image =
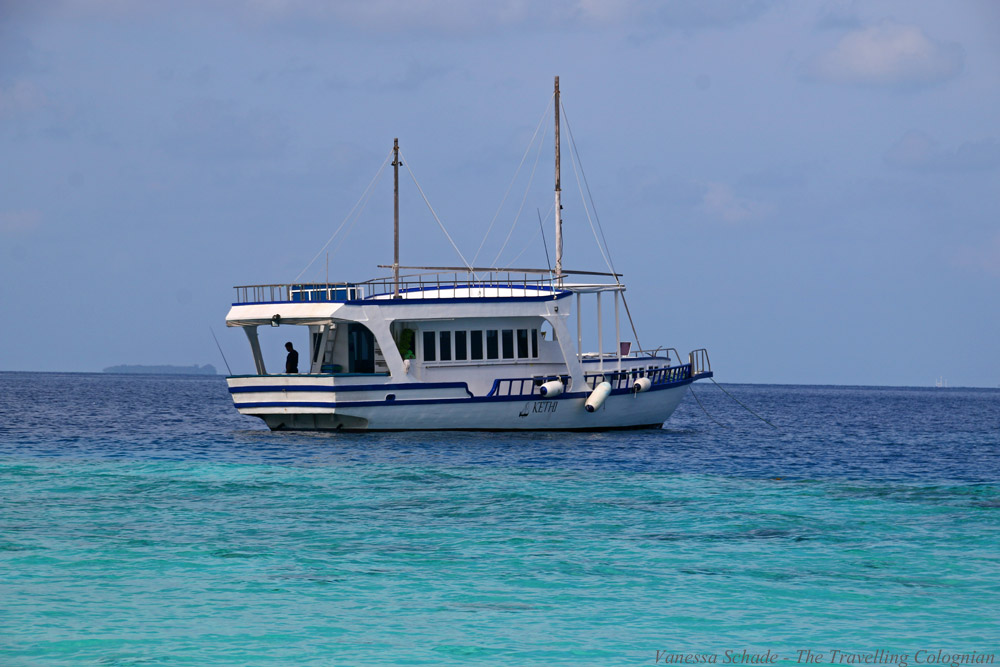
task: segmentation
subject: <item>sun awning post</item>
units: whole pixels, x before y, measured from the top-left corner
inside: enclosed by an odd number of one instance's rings
[[[256,370],[258,375],[266,375],[266,369],[261,350],[256,326],[244,326],[243,329],[249,341]]]
[[[582,315],[581,293],[577,292],[576,295],[576,305],[577,327],[577,351],[578,360],[582,361]]]
[[[614,291],[614,306],[615,324],[616,342],[617,358],[618,356],[617,370],[620,374],[621,370],[621,359],[622,355],[621,350],[620,325],[619,312],[619,291]]]
[[[601,315],[602,317],[601,298],[601,291],[596,292],[597,304],[597,322],[598,344],[599,372],[603,373],[604,369],[603,344],[602,326]]]

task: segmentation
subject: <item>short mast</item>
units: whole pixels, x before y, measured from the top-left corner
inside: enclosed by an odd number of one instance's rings
[[[399,153],[398,138],[395,137],[393,151],[394,183],[394,246],[393,273],[394,287],[393,298],[399,298],[399,200],[399,172],[398,168],[400,164],[399,157]]]
[[[560,286],[563,280],[562,263],[562,251],[563,247],[562,234],[560,156],[560,132],[559,128],[560,114],[560,102],[559,77],[555,76],[554,93],[555,121],[554,127],[555,147],[555,201],[554,205],[555,215],[555,253],[556,257],[555,266],[555,272],[557,281]]]

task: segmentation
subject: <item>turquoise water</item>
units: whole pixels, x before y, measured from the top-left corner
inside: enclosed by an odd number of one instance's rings
[[[221,378],[0,374],[0,665],[408,665],[412,664],[591,665],[663,664],[664,652],[714,654],[723,665],[728,651],[777,652],[780,662],[795,663],[798,650],[829,651],[909,651],[912,666],[915,651],[1000,654],[1000,391],[727,385],[727,390],[779,426],[777,432],[749,415],[710,384],[694,388],[717,425],[688,397],[664,430],[603,434],[272,434],[234,412]]]

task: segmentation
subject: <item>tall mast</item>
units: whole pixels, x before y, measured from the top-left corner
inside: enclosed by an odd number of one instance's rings
[[[393,262],[394,298],[399,298],[399,193],[399,153],[398,138],[395,138],[393,151],[394,183],[394,257]]]
[[[560,156],[560,132],[559,128],[560,116],[560,102],[559,77],[555,76],[554,95],[555,119],[554,129],[555,143],[555,201],[554,205],[555,215],[555,251],[556,257],[555,268],[556,278],[559,285],[563,283],[562,260],[562,251],[563,247],[562,234]]]

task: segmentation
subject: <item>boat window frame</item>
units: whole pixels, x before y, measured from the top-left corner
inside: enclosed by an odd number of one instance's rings
[[[514,329],[501,329],[501,346],[501,358],[504,360],[511,360],[515,359],[514,333]]]
[[[452,330],[439,330],[438,335],[438,361],[443,362],[449,362],[453,360]]]
[[[432,330],[423,330],[421,338],[421,360],[424,362],[437,362],[436,347],[436,336],[437,332]],[[428,341],[430,341],[430,346],[428,346]]]
[[[485,332],[486,353],[485,360],[490,361],[500,361],[500,329],[486,329]],[[492,345],[491,342],[491,333],[492,335]]]
[[[537,328],[523,327],[510,329],[420,329],[418,357],[425,363],[436,366],[509,364],[536,360],[539,356]],[[495,357],[490,357],[490,345],[495,345]],[[459,358],[459,340],[463,348],[463,357]],[[490,333],[493,333],[493,342],[490,341]],[[526,352],[528,356],[522,356],[520,352]],[[519,334],[523,334],[523,338],[519,338]]]
[[[531,358],[530,352],[531,352],[530,346],[529,329],[527,328],[519,328],[515,330],[514,341],[516,359],[527,359]],[[522,349],[525,354],[522,355]]]
[[[469,330],[470,338],[470,352],[469,359],[472,361],[485,361],[484,329],[475,329],[473,330]],[[476,354],[477,348],[478,346],[478,357]]]

